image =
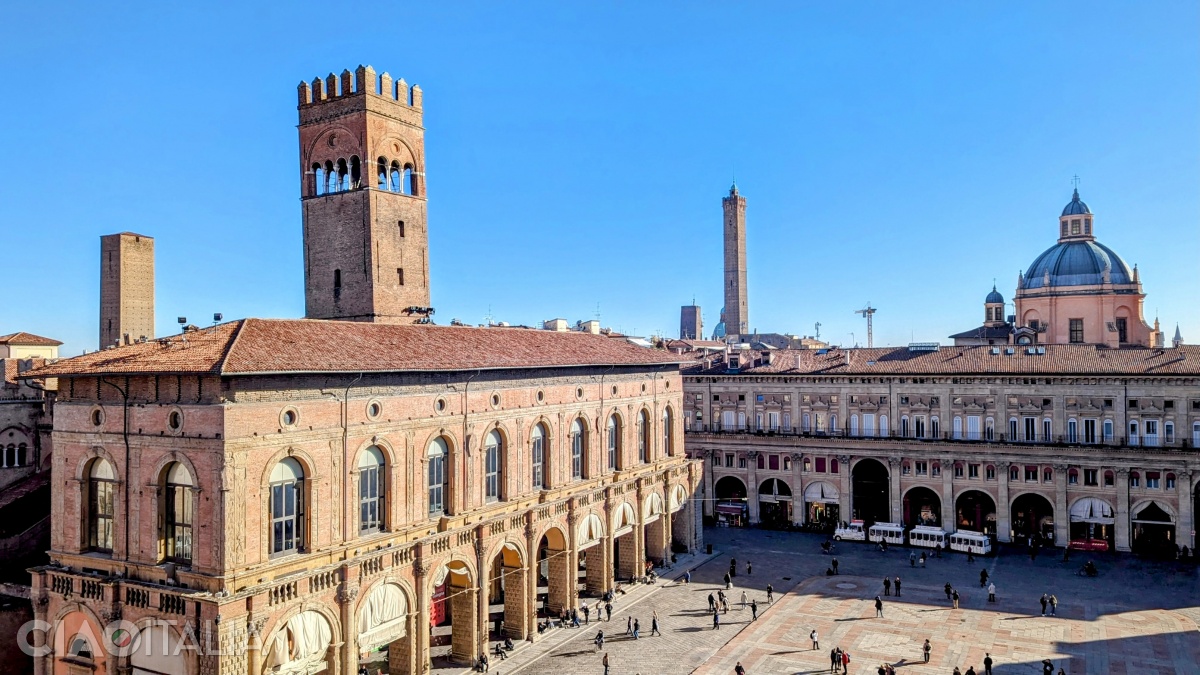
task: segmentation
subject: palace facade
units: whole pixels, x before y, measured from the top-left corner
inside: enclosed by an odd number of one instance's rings
[[[683,374],[688,455],[705,461],[704,512],[713,521],[823,527],[855,519],[988,532],[1004,543],[1039,534],[1058,545],[1123,550],[1156,550],[1195,545],[1195,516],[1200,500],[1200,347],[1160,349],[1051,344],[1043,346],[913,346],[900,348],[754,351],[734,347],[721,354],[698,353]]]

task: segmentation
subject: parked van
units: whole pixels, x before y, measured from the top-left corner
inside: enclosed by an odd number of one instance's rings
[[[865,540],[866,536],[863,520],[852,520],[848,526],[835,529],[833,538],[838,541],[843,540]]]
[[[991,551],[991,541],[990,537],[982,533],[966,530],[960,530],[950,535],[950,549],[965,552],[970,552],[976,555],[988,555]]]
[[[941,547],[945,548],[946,533],[939,528],[928,526],[916,526],[909,531],[908,536],[910,545],[934,549]]]
[[[905,541],[905,533],[903,525],[897,523],[879,522],[871,526],[868,531],[868,540],[872,542],[879,542],[886,541],[890,544],[904,545]]]

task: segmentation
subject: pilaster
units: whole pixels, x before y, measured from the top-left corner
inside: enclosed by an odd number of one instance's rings
[[[1070,544],[1070,516],[1068,506],[1067,487],[1067,476],[1068,466],[1064,464],[1053,464],[1055,487],[1055,516],[1054,521],[1055,543],[1064,547]]]
[[[997,537],[1000,542],[1008,543],[1012,541],[1011,510],[1009,491],[1009,474],[1011,466],[1011,462],[1001,462],[996,464],[998,489],[998,500],[996,513],[997,517]]]
[[[1114,543],[1117,551],[1131,551],[1129,474],[1127,468],[1118,468],[1116,474],[1117,500],[1115,518],[1115,530]]]

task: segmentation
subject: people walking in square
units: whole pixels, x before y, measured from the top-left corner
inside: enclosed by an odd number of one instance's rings
[[[766,588],[766,597],[768,605],[773,603],[773,586],[769,583]]]
[[[690,569],[685,571],[684,578],[684,583],[686,584],[690,584],[691,574]]]
[[[850,662],[850,656],[848,651],[843,650],[841,653],[842,665],[842,671],[843,675],[846,675],[848,672],[848,666]]]
[[[611,602],[606,602],[605,606],[605,610],[607,617],[606,621],[611,621],[611,617],[613,608]]]
[[[599,630],[594,640],[597,651],[603,650],[605,638],[603,630]]]
[[[720,614],[714,611],[713,616],[713,630],[719,630],[720,626]]]
[[[967,547],[967,562],[970,563],[976,562],[975,561],[973,550],[973,547]]]
[[[984,669],[984,675],[992,675],[993,660],[990,656],[990,653],[985,653],[985,657],[983,661]]]
[[[651,636],[657,635],[660,636],[662,635],[660,631],[659,622],[659,618],[656,610],[652,614],[652,625]]]
[[[735,675],[746,675],[746,672],[739,660],[735,666],[734,671]]]
[[[996,590],[994,583],[990,583],[988,587],[988,602],[996,602],[995,594]]]
[[[722,613],[723,613],[727,614],[729,609],[728,599],[723,597],[722,602]]]
[[[731,576],[728,572],[724,575],[725,589],[732,589],[731,580]]]
[[[718,608],[723,604],[726,598],[725,594],[724,594],[723,590],[718,590],[717,595]]]
[[[890,577],[885,576],[883,580],[884,595],[889,596],[891,595],[891,581]]]
[[[752,565],[750,561],[747,561],[746,566],[746,572],[748,576],[752,574]]]
[[[752,621],[757,621],[758,606],[756,600],[752,600],[750,604],[750,608],[752,613]]]
[[[975,670],[974,670],[973,666],[969,666],[965,674],[963,675],[977,675]]]
[[[980,574],[980,587],[986,587],[988,580],[988,573],[986,569],[981,569]]]
[[[951,596],[952,588],[951,583],[947,582],[944,587],[944,591],[948,601],[951,600]]]
[[[875,596],[875,603],[876,617],[883,617],[883,604],[880,596]]]
[[[962,675],[960,668],[956,666],[953,671],[951,675]]]
[[[626,635],[633,635],[633,620],[632,616],[627,616],[627,626]]]
[[[638,619],[634,619],[632,627],[632,635],[634,640],[638,640],[640,636],[640,623]]]
[[[894,579],[894,585],[896,593],[894,594],[898,597],[902,596],[901,595],[901,579],[898,575]]]
[[[922,648],[923,652],[923,657],[924,663],[929,663],[931,654],[932,647],[929,639],[926,639]]]
[[[919,557],[920,567],[925,568],[926,566],[927,555],[925,551],[922,551]]]
[[[736,559],[730,559],[729,575],[732,577],[736,576]]]
[[[831,652],[830,659],[831,657],[831,667],[830,672],[835,673],[840,665],[841,663],[841,654],[840,649],[835,647]]]
[[[952,600],[953,606],[952,604],[953,609],[959,609],[959,601],[960,597],[958,592],[956,589],[952,591]]]
[[[819,649],[818,631],[814,628],[810,633],[810,639],[812,643],[812,649],[815,650]]]
[[[590,609],[586,602],[582,605],[583,623],[586,624],[590,623]]]
[[[911,551],[909,557],[910,565],[911,569],[916,567],[916,555],[915,551]]]
[[[1047,594],[1043,594],[1040,599],[1041,611],[1041,616],[1045,617],[1048,604],[1048,598]]]
[[[744,589],[741,593],[741,609],[745,609],[747,605],[747,593]]]
[[[835,575],[838,574],[838,561],[835,557],[831,561],[831,566],[833,571]]]
[[[604,675],[609,675],[610,661],[609,656],[607,652],[604,652],[602,659],[603,671]]]
[[[714,595],[710,592],[708,596],[709,611],[715,611],[716,607],[716,599]]]
[[[1049,602],[1050,612],[1051,616],[1056,616],[1056,609],[1058,602],[1056,595],[1051,594],[1049,598]]]

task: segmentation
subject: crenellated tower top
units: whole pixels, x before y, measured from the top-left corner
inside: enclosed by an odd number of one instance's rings
[[[401,105],[419,110],[422,108],[422,91],[419,85],[408,86],[404,79],[396,81],[386,72],[380,75],[370,66],[359,65],[352,74],[349,70],[343,70],[340,76],[330,73],[323,81],[319,76],[311,82],[301,82],[298,86],[298,102],[301,107],[320,104],[327,101],[367,94],[396,102]]]

